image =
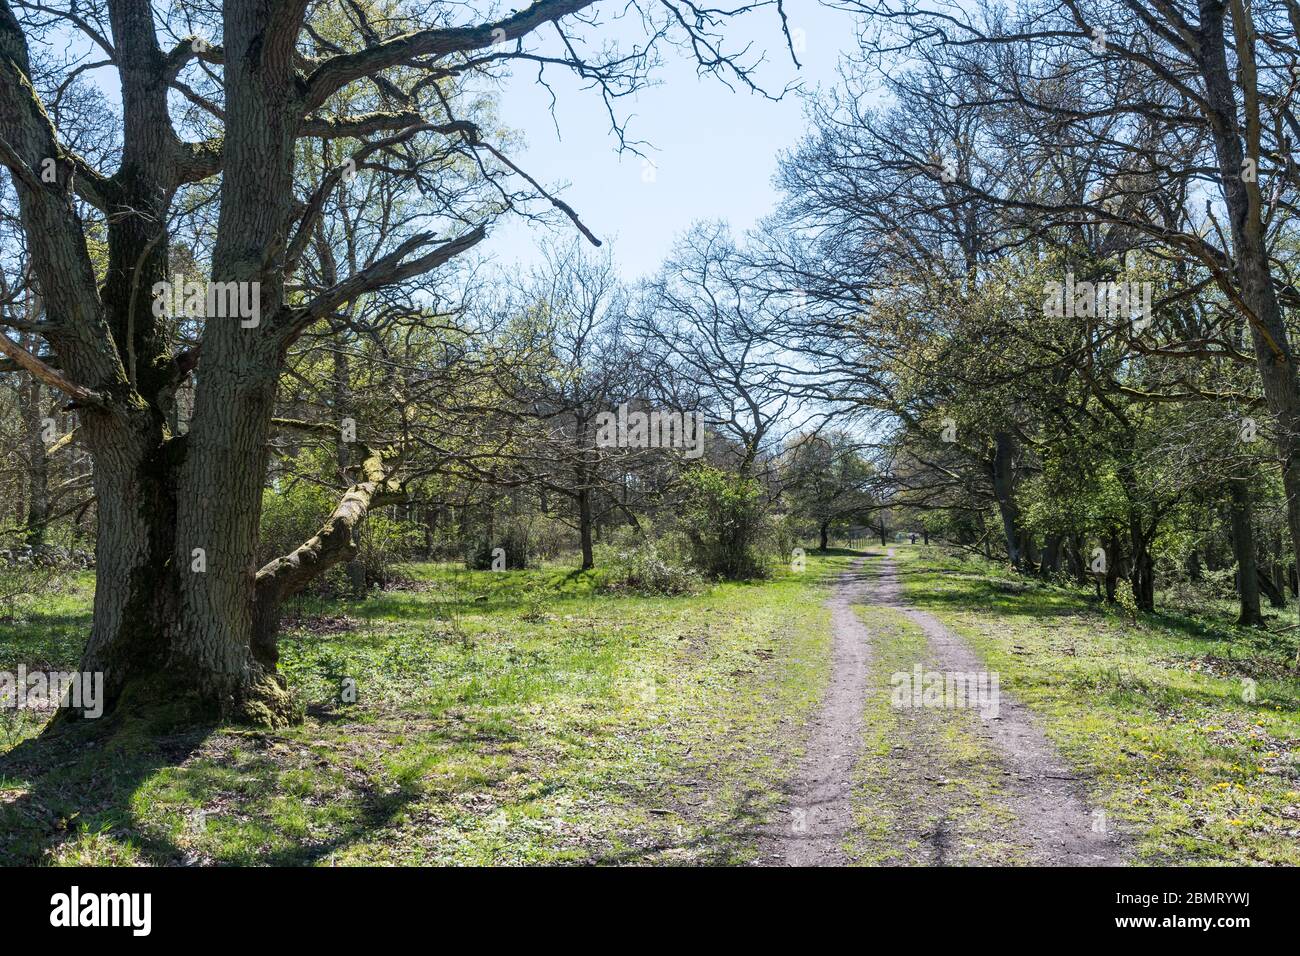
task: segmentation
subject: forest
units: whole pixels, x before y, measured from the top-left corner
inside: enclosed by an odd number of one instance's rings
[[[806,5],[760,0],[725,9],[686,0],[536,0],[523,8],[413,0],[0,0],[0,864],[261,864],[1296,865],[1300,859],[1300,381],[1291,336],[1300,334],[1300,235],[1289,226],[1300,192],[1300,5],[1293,0],[826,1],[850,28],[829,82],[771,83],[773,61],[797,74],[810,55]],[[803,129],[772,157],[774,202],[751,226],[699,208],[649,272],[635,275],[569,188],[571,170],[537,163],[505,117],[520,76],[601,125],[610,163],[646,155],[635,117],[671,65],[747,101],[799,104]],[[495,241],[512,229],[537,243],[529,258]]]

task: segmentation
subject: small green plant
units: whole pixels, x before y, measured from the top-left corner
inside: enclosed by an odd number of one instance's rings
[[[0,558],[0,621],[10,622],[15,620],[27,609],[35,605],[39,598],[61,592],[68,582],[70,570],[55,563],[38,560],[16,561],[10,562]]]
[[[1134,592],[1130,582],[1125,579],[1121,579],[1116,583],[1115,594],[1115,606],[1132,622],[1136,621],[1138,613]]]

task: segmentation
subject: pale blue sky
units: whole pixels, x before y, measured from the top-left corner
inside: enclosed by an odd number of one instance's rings
[[[616,262],[629,281],[656,270],[677,236],[698,220],[724,219],[740,234],[771,210],[778,198],[771,184],[779,151],[796,145],[805,127],[803,102],[793,93],[777,104],[739,86],[731,91],[715,78],[697,77],[693,61],[677,51],[667,49],[657,86],[615,102],[620,117],[632,115],[627,138],[651,143],[642,149],[655,165],[653,182],[643,181],[644,161],[632,153],[620,155],[599,93],[581,90],[578,82],[557,70],[546,71],[558,100],[552,120],[549,93],[535,82],[536,67],[521,67],[501,92],[501,122],[523,133],[526,146],[511,157],[544,185],[568,184],[561,194],[600,239],[613,241]],[[762,74],[765,89],[778,92],[788,83],[801,81],[806,88],[834,84],[840,54],[853,46],[854,17],[811,0],[788,0],[786,8],[792,32],[802,31],[801,70],[791,62],[774,8],[750,15],[736,36],[767,52]],[[516,219],[495,229],[485,251],[501,264],[535,262],[539,243],[567,242],[577,232],[566,223],[550,231]],[[630,22],[613,27],[613,36],[623,42],[634,33]],[[619,10],[622,3],[612,0],[597,7]]]

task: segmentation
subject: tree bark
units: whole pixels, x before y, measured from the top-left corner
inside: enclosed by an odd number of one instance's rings
[[[1259,589],[1268,599],[1271,607],[1275,609],[1285,609],[1287,605],[1284,593],[1277,585],[1276,581],[1264,573],[1263,569],[1257,569],[1257,577]]]
[[[581,483],[577,491],[581,553],[581,569],[585,571],[594,568],[594,554],[592,536],[592,514],[590,489],[584,476],[579,479]]]
[[[1259,94],[1255,85],[1254,40],[1250,17],[1233,16],[1234,40],[1238,62],[1236,74],[1242,86],[1246,123],[1244,147],[1236,93],[1226,55],[1225,5],[1200,0],[1202,47],[1199,61],[1205,85],[1211,131],[1227,210],[1236,269],[1234,277],[1248,317],[1257,364],[1268,408],[1277,421],[1277,441],[1287,508],[1287,521],[1293,554],[1300,554],[1300,399],[1296,365],[1274,286],[1264,221],[1264,205],[1258,182],[1241,174],[1247,158],[1259,164]]]
[[[1048,534],[1045,539],[1043,552],[1039,570],[1040,577],[1047,578],[1059,571],[1061,544],[1062,537],[1058,534]]]

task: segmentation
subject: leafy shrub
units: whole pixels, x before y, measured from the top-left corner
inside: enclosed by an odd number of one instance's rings
[[[493,553],[496,548],[504,548],[505,569],[516,570],[528,568],[532,552],[532,537],[528,523],[523,521],[510,521],[502,528],[498,528],[496,534],[490,538],[484,537],[471,547],[466,556],[466,567],[471,570],[488,570],[492,568]]]
[[[297,482],[281,490],[268,489],[264,492],[257,561],[259,567],[276,557],[290,552],[314,535],[337,504],[338,495],[328,489],[304,482]]]
[[[1118,609],[1131,621],[1136,621],[1138,610],[1132,585],[1127,579],[1121,578],[1116,582],[1115,593],[1115,603]]]
[[[423,529],[416,523],[392,519],[381,513],[371,512],[361,526],[358,535],[359,554],[358,559],[364,571],[366,587],[384,589],[401,579],[400,565],[411,560],[423,544]]]
[[[764,576],[765,570],[761,549],[765,519],[758,482],[708,466],[702,466],[685,473],[686,505],[681,527],[691,544],[693,564],[707,575],[729,580],[736,580]]]
[[[675,596],[698,593],[705,585],[698,571],[672,559],[660,551],[655,542],[647,542],[638,547],[617,552],[608,567],[608,575],[602,589],[617,592]]]

